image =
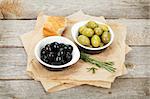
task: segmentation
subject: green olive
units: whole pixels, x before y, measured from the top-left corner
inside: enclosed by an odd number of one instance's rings
[[[106,44],[110,42],[110,40],[111,36],[109,32],[104,32],[101,37],[103,43]]]
[[[92,45],[88,45],[88,47],[93,48],[93,46]]]
[[[98,35],[94,35],[91,39],[91,43],[93,47],[99,47],[100,45],[100,41],[101,43],[100,37]]]
[[[92,37],[94,33],[94,31],[90,28],[86,28],[82,31],[82,35],[84,35],[88,37]]]
[[[104,45],[105,44],[101,42],[100,45],[100,47],[103,47]]]
[[[86,26],[81,26],[79,29],[79,33],[82,34],[83,30],[87,28]]]
[[[90,28],[94,29],[94,28],[98,27],[98,24],[97,23],[93,21],[89,21],[87,24],[87,27]]]
[[[107,26],[108,25],[99,25],[99,27],[101,27],[104,32],[109,30]]]
[[[79,43],[83,45],[88,46],[90,45],[90,41],[88,37],[83,35],[79,35],[81,36],[77,36],[79,37],[77,38]]]
[[[96,27],[98,28],[94,28],[94,30],[95,34],[100,36],[103,32],[102,28],[100,27]]]

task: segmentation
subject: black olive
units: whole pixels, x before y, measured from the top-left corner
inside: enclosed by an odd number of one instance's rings
[[[70,45],[66,46],[68,47],[68,51],[71,52],[73,51],[73,47]]]
[[[53,46],[54,50],[58,50],[60,48],[59,45],[55,45]]]
[[[64,48],[60,48],[59,51],[64,51]]]
[[[55,42],[54,43],[50,43],[52,44],[50,45],[53,51],[58,51],[59,47],[60,49],[59,43]]]
[[[52,51],[50,44],[48,44],[45,46],[45,50],[48,52]]]
[[[59,45],[59,43],[58,42],[54,42],[49,45]]]
[[[44,60],[43,55],[40,56],[40,57],[42,61]]]
[[[62,59],[62,57],[58,56],[57,56],[55,60],[55,62],[60,62]]]
[[[47,48],[45,47],[50,47],[50,44],[48,44],[44,47]]]
[[[73,47],[70,45],[65,45],[64,48],[64,50],[71,53],[73,51]]]
[[[62,57],[61,63],[62,65],[67,63],[67,61],[63,58]]]
[[[41,55],[41,59],[46,59],[49,58],[45,55]]]
[[[68,48],[65,44],[64,49],[65,50],[66,50],[67,52]]]
[[[65,55],[65,51],[63,50],[62,50],[58,52],[57,55],[58,56],[64,56]]]
[[[54,52],[49,52],[48,55],[48,57],[54,57],[54,55],[55,57]]]
[[[48,55],[49,62],[52,62],[53,61],[55,57],[54,52],[50,52]]]
[[[47,59],[45,59],[44,62],[49,63],[49,60]]]
[[[59,47],[59,43],[58,42],[54,42],[50,44],[51,48],[55,47],[54,46],[54,45],[58,45]]]
[[[66,54],[66,60],[67,62],[71,61],[72,57],[72,54],[68,52]]]
[[[61,43],[59,44],[60,48],[64,48],[66,45],[63,43]]]
[[[46,53],[45,49],[44,47],[41,51],[41,55],[45,55]]]
[[[44,56],[41,56],[41,60],[47,63],[49,62],[48,57],[46,55],[42,55]]]

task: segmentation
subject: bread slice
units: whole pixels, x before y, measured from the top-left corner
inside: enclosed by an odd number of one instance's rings
[[[65,17],[59,16],[48,16],[43,28],[43,32],[44,36],[56,36],[60,35],[58,36],[62,35],[62,34],[65,29],[67,25],[67,19]]]

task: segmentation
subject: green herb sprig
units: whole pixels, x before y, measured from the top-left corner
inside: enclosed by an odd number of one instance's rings
[[[91,58],[88,54],[81,52],[80,56],[80,60],[81,59],[86,62],[88,62],[92,64],[93,64],[99,68],[103,68],[110,72],[115,72],[116,68],[113,67],[114,63],[112,62],[102,62],[98,60]],[[92,67],[90,68],[86,68],[89,70],[87,71],[92,71],[92,73],[95,73],[97,69],[98,68]]]
[[[89,73],[91,70],[94,75],[96,72],[96,70],[99,70],[97,68],[93,67],[89,68],[87,68]]]

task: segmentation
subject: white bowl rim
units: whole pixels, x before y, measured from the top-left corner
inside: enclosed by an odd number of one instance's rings
[[[47,37],[39,41],[35,47],[34,53],[37,60],[43,65],[47,67],[59,69],[57,68],[60,68],[68,67],[74,64],[79,60],[80,56],[80,52],[77,46],[70,40],[64,37],[60,36],[49,36],[51,37]],[[68,41],[67,44],[69,44],[73,46],[73,48],[76,48],[72,50],[74,50],[77,52],[75,53],[79,53],[77,55],[73,56],[71,61],[63,65],[51,65],[46,63],[42,61],[40,57],[38,56],[37,51],[39,47],[42,42],[47,40],[52,38],[56,39],[56,43],[59,37],[60,40],[60,38],[63,39],[67,40]]]
[[[114,33],[110,27],[110,26],[105,23],[100,22],[96,20],[88,20],[84,21],[81,21],[74,24],[71,29],[71,34],[74,40],[77,44],[83,48],[90,50],[91,50],[95,51],[104,49],[111,45],[114,39]],[[109,30],[111,35],[111,39],[109,43],[102,47],[94,48],[87,47],[79,43],[76,36],[74,34],[75,29],[74,31],[75,27],[77,27],[81,24],[84,24],[82,26],[86,24],[86,23],[90,21],[94,21],[99,24],[102,24],[107,26]],[[78,29],[79,29],[79,28],[78,27]]]

